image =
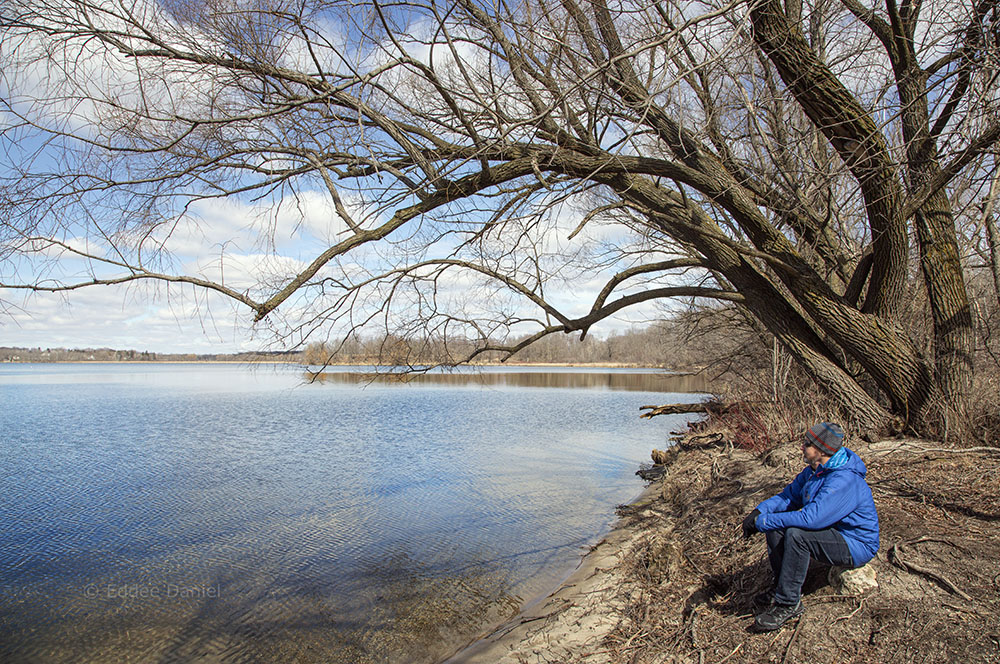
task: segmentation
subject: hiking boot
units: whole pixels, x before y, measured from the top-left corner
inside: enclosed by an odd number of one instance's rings
[[[785,623],[790,620],[801,615],[805,611],[800,599],[795,605],[774,604],[765,611],[756,617],[754,625],[756,631],[773,631],[778,629]]]
[[[760,609],[769,608],[774,602],[774,589],[769,589],[756,594],[751,600],[753,607]]]

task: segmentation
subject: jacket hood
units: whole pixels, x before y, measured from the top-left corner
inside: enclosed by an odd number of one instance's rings
[[[867,469],[864,463],[858,455],[846,447],[842,447],[824,464],[820,467],[827,471],[852,471],[864,478],[867,473]]]

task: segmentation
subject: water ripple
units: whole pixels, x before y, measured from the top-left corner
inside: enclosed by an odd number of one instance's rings
[[[671,399],[671,395],[492,385],[358,385],[333,383],[300,386],[297,374],[251,372],[227,367],[87,367],[0,370],[0,427],[6,438],[0,457],[0,662],[429,662],[516,609],[521,599],[548,589],[611,518],[613,507],[641,490],[632,472],[678,420],[638,421],[638,405]],[[533,385],[556,384],[536,375]]]

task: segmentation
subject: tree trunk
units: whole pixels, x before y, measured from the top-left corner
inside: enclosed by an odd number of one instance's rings
[[[749,260],[721,241],[718,227],[699,209],[686,207],[676,194],[661,188],[643,178],[618,175],[606,178],[606,183],[625,199],[649,210],[652,220],[663,225],[665,234],[690,242],[745,298],[744,305],[815,379],[821,388],[848,414],[858,429],[881,431],[890,417],[888,411],[849,374],[797,306],[771,279]],[[878,366],[890,366],[898,355],[908,356],[899,347],[890,345],[886,353],[881,346],[873,346],[868,351],[878,356]],[[872,322],[879,321],[875,316],[867,316]],[[913,385],[915,381],[908,380],[905,385]]]
[[[965,283],[950,201],[944,191],[939,189],[915,212],[915,224],[920,252],[921,265],[934,325],[934,344],[937,378],[948,409],[957,411],[961,418],[966,412],[972,384],[974,339],[972,314]],[[929,130],[929,115],[923,74],[916,66],[915,55],[907,53],[895,58],[905,70],[897,72],[897,87],[902,107],[902,127],[907,149],[909,184],[912,191],[919,191],[940,173],[936,144]]]
[[[765,0],[750,6],[754,39],[773,64],[784,82],[815,127],[823,133],[859,182],[871,230],[874,261],[863,311],[892,319],[901,303],[906,276],[907,240],[904,220],[900,216],[901,192],[895,166],[877,126],[861,105],[817,56],[804,37],[799,26],[791,23],[785,15],[778,0]]]
[[[862,313],[836,293],[761,212],[760,201],[708,150],[703,149],[698,138],[653,103],[631,66],[603,0],[594,0],[598,28],[611,60],[609,82],[630,107],[647,116],[661,139],[679,159],[676,176],[720,205],[733,217],[758,251],[777,259],[771,266],[794,297],[790,298],[753,267],[751,277],[729,253],[736,254],[711,237],[722,234],[715,222],[701,211],[703,230],[691,230],[699,211],[689,210],[673,224],[666,209],[682,207],[660,188],[635,179],[613,188],[625,199],[666,215],[666,234],[693,244],[746,298],[747,305],[805,367],[845,404],[865,402],[860,408],[876,414],[878,394],[867,394],[836,360],[817,328],[852,355],[890,399],[894,411],[916,426],[925,420],[934,389],[933,372],[893,319],[901,301],[906,275],[907,237],[900,211],[901,189],[893,161],[875,123],[826,66],[817,59],[798,28],[788,23],[778,0],[766,0],[752,10],[755,36],[815,126],[828,138],[861,185],[872,234],[873,265]]]
[[[933,371],[905,333],[894,321],[905,278],[906,252],[905,220],[901,216],[902,195],[897,170],[882,136],[868,113],[810,48],[797,25],[791,25],[777,0],[764,0],[751,8],[752,34],[814,125],[825,135],[860,183],[872,236],[873,264],[862,312],[857,311],[845,301],[836,302],[820,287],[782,275],[808,313],[863,366],[892,400],[894,411],[919,428],[929,422],[930,409],[939,390]],[[964,284],[951,281],[954,268],[950,248],[933,246],[934,241],[947,245],[948,230],[938,208],[927,208],[932,216],[923,223],[935,254],[929,262],[938,311],[952,315],[948,351],[943,358],[956,381],[949,388],[961,392],[961,355],[967,310],[962,307]],[[946,332],[946,321],[942,320],[942,333]],[[868,320],[869,312],[877,315]]]
[[[1000,306],[1000,238],[993,215],[996,198],[1000,192],[1000,170],[994,162],[994,171],[987,199],[983,204],[982,215],[982,222],[985,230],[989,253],[988,259],[994,286],[995,296]]]

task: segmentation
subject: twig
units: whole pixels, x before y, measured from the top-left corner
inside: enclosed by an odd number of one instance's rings
[[[726,407],[714,401],[691,403],[679,403],[656,406],[657,405],[648,405],[640,406],[640,410],[644,410],[648,411],[640,415],[641,418],[649,418],[660,415],[667,414],[708,413],[713,411],[725,412]]]
[[[792,646],[794,643],[804,622],[804,618],[800,617],[797,624],[795,629],[787,646],[782,660],[782,664],[786,664],[788,660],[791,650]]]
[[[696,565],[686,551],[682,552],[683,556],[692,567],[696,571],[704,576],[709,576],[706,572]]]
[[[731,653],[720,660],[716,664],[722,664],[726,661],[732,657],[743,647],[743,643],[739,643],[736,647]]]
[[[950,608],[956,611],[970,614],[979,616],[980,613],[974,609],[972,609],[951,604],[946,602],[942,602],[942,606]]]
[[[849,620],[860,611],[863,607],[865,600],[863,597],[860,602],[857,608],[849,614],[845,616],[838,617],[835,621],[845,620]]]
[[[532,617],[525,617],[520,620],[520,624],[525,624],[539,620],[543,620],[551,617],[560,613],[563,609],[561,608],[546,614]]]
[[[896,452],[902,448],[908,448],[913,451],[922,452],[955,453],[953,454],[973,453],[1000,454],[1000,447],[983,447],[959,448],[955,449],[951,448],[929,448],[910,443],[902,442],[891,448],[883,449],[873,450],[873,454],[877,456],[885,456]]]
[[[1000,447],[977,447],[953,449],[945,448],[924,448],[918,447],[919,451],[926,452],[955,453],[977,453],[1000,454]]]
[[[773,647],[776,642],[781,636],[782,632],[780,630],[777,631],[765,650],[767,653]]]
[[[632,643],[636,638],[641,637],[647,636],[648,632],[645,630],[640,630],[627,639],[627,641],[617,650],[622,651],[630,649]],[[635,647],[637,647],[643,644],[639,644]]]

